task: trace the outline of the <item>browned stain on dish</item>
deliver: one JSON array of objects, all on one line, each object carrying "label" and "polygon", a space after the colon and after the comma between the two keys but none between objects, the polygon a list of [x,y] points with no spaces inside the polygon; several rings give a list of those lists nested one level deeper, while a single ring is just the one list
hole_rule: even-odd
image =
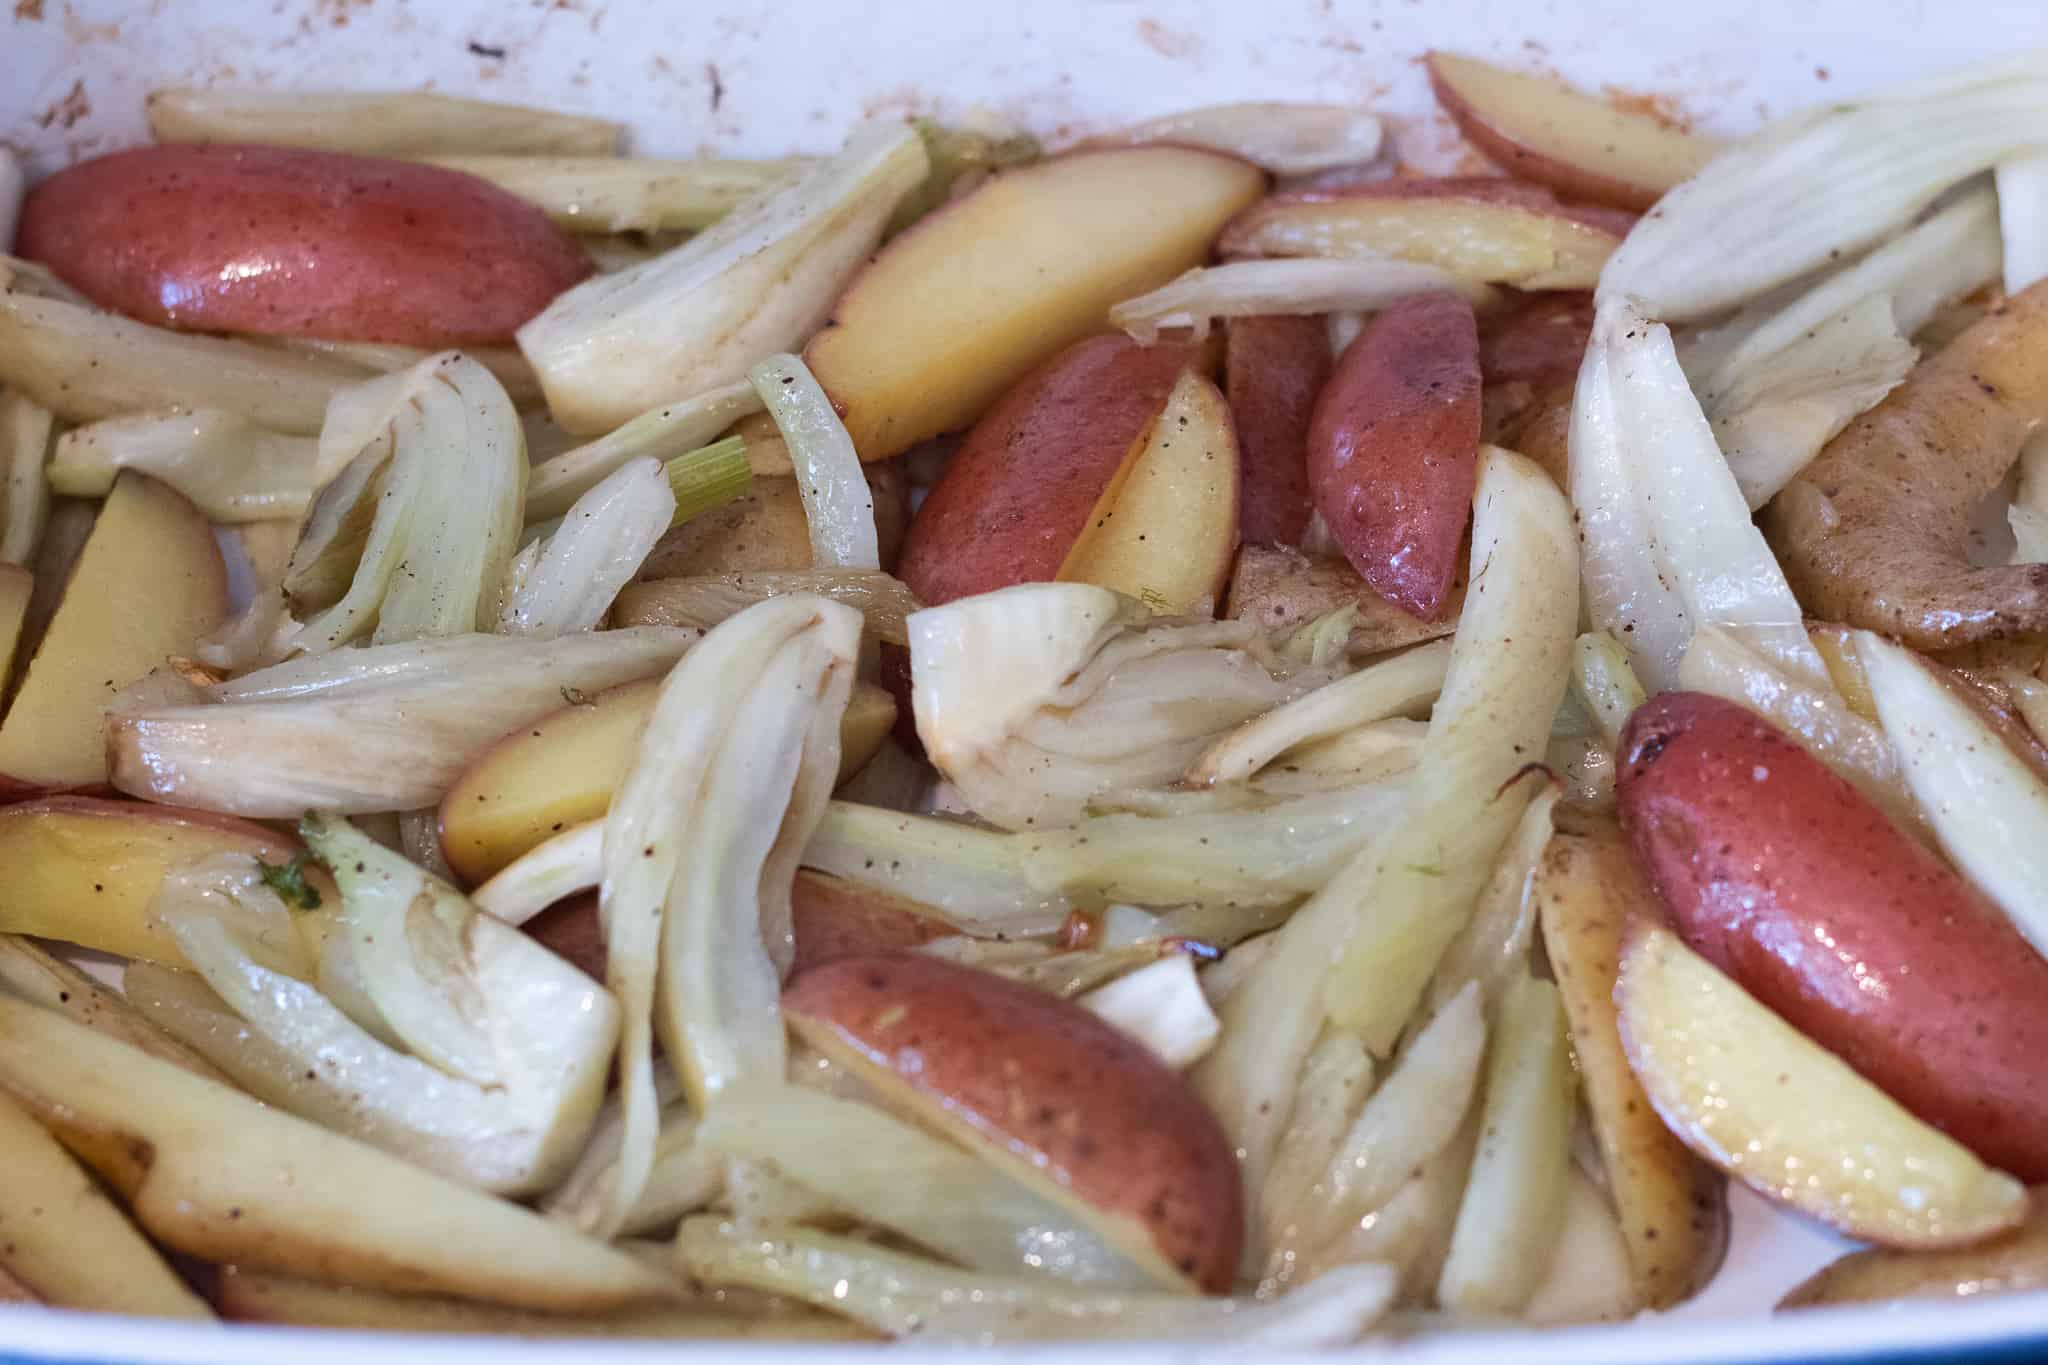
[{"label": "browned stain on dish", "polygon": [[1160,55],[1170,60],[1189,61],[1200,57],[1203,45],[1201,38],[1193,32],[1169,27],[1156,18],[1146,17],[1138,21],[1136,30],[1140,40]]},{"label": "browned stain on dish", "polygon": [[35,121],[39,127],[46,129],[53,127],[69,130],[82,120],[90,116],[92,107],[82,80],[74,81],[69,91],[37,116]]},{"label": "browned stain on dish", "polygon": [[43,0],[16,0],[13,11],[16,22],[41,22],[44,17],[44,7]]},{"label": "browned stain on dish", "polygon": [[1645,115],[1677,131],[1691,132],[1691,120],[1673,96],[1658,94],[1647,94],[1607,85],[1602,92],[1606,101],[1618,110]]}]

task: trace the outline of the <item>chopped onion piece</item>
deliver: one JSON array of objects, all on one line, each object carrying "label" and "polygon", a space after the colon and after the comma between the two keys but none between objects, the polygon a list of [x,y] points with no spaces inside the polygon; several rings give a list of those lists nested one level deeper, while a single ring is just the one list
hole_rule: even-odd
[{"label": "chopped onion piece", "polygon": [[696,230],[709,227],[741,204],[765,192],[785,186],[815,163],[805,158],[760,161],[713,159],[663,161],[611,156],[569,156],[462,155],[426,157],[431,163],[483,179],[543,209],[559,226],[577,233]]},{"label": "chopped onion piece", "polygon": [[1239,1345],[1275,1351],[1325,1349],[1355,1343],[1390,1306],[1396,1289],[1394,1274],[1380,1265],[1355,1265],[1336,1269],[1272,1302],[1245,1298],[1202,1298],[1162,1292],[1091,1290],[1026,1279],[972,1273],[847,1237],[826,1235],[788,1224],[745,1228],[707,1216],[684,1220],[675,1248],[680,1267],[692,1277],[714,1285],[744,1286],[794,1297],[896,1336],[914,1335],[923,1342],[989,1345],[1010,1341],[1119,1340]]},{"label": "chopped onion piece", "polygon": [[613,621],[626,625],[686,625],[709,629],[756,602],[791,593],[811,593],[851,606],[863,613],[867,634],[886,643],[908,645],[907,617],[922,607],[903,582],[885,573],[854,570],[811,570],[755,571],[642,581],[625,587],[618,598]]},{"label": "chopped onion piece", "polygon": [[1142,605],[1099,587],[1071,584],[1026,584],[925,609],[909,617],[914,713],[928,755],[979,816],[1004,828],[1054,828],[1078,819],[1090,799],[1104,792],[1171,782],[1216,736],[1313,686],[1317,676],[1279,677],[1278,661],[1253,623],[1156,621]]},{"label": "chopped onion piece", "polygon": [[740,379],[633,417],[598,439],[557,454],[531,467],[524,516],[529,523],[559,516],[579,497],[632,459],[647,456],[669,462],[684,459],[707,445],[736,422],[761,410],[761,400],[751,384]]},{"label": "chopped onion piece", "polygon": [[693,630],[645,627],[566,636],[550,642],[477,635],[393,646],[357,647],[297,658],[209,688],[210,703],[122,710],[108,719],[111,780],[122,791],[156,801],[259,818],[292,819],[312,808],[356,814],[433,806],[476,757],[512,730],[560,707],[564,692],[592,692],[654,675],[672,665],[701,635]]},{"label": "chopped onion piece", "polygon": [[1220,1025],[1201,990],[1192,958],[1185,954],[1173,954],[1079,997],[1078,1004],[1143,1044],[1172,1069],[1183,1069],[1206,1055],[1220,1034]]},{"label": "chopped onion piece", "polygon": [[664,403],[740,379],[762,357],[800,344],[826,320],[845,283],[870,255],[899,199],[925,179],[930,166],[924,143],[911,126],[875,121],[855,130],[838,156],[817,164],[792,183],[744,205],[684,244],[642,265],[591,278],[560,296],[518,330],[519,345],[540,375],[555,419],[572,432],[599,434]]},{"label": "chopped onion piece", "polygon": [[1156,342],[1162,329],[1189,328],[1197,340],[1207,337],[1213,319],[1272,314],[1315,314],[1373,312],[1412,294],[1439,291],[1456,292],[1479,304],[1493,291],[1430,265],[1390,259],[1301,259],[1252,260],[1191,269],[1162,287],[1112,306],[1108,321],[1145,346]]},{"label": "chopped onion piece", "polygon": [[1960,72],[1937,88],[1870,98],[1796,116],[1725,152],[1699,174],[1669,192],[1636,226],[1603,268],[1598,291],[1602,302],[1633,298],[1647,315],[1667,323],[1710,317],[1893,234],[1952,185],[2048,142],[2048,72],[2036,61]]},{"label": "chopped onion piece", "polygon": [[104,497],[122,469],[137,469],[161,480],[188,498],[214,521],[228,523],[303,518],[317,493],[340,469],[321,468],[319,443],[314,439],[268,431],[235,414],[217,410],[112,417],[70,430],[58,439],[47,470],[52,490],[63,496]]},{"label": "chopped onion piece", "polygon": [[539,555],[508,593],[499,613],[499,633],[541,638],[594,629],[604,618],[619,590],[632,578],[672,521],[677,503],[659,464],[648,458],[628,463],[577,501],[565,515],[560,529],[536,546]]},{"label": "chopped onion piece", "polygon": [[1187,770],[1185,782],[1204,785],[1246,780],[1284,754],[1300,746],[1335,737],[1356,727],[1400,715],[1425,714],[1441,690],[1451,655],[1450,639],[1423,644],[1304,695],[1244,724],[1207,749]]},{"label": "chopped onion piece", "polygon": [[696,1113],[706,1114],[720,1093],[741,1084],[782,1081],[788,1053],[778,996],[791,953],[790,894],[799,854],[822,818],[839,762],[839,726],[853,682],[861,619],[855,611],[817,597],[790,596],[758,604],[715,629],[668,674],[635,758],[605,817],[600,915],[606,931],[608,981],[625,1010],[619,1074],[626,1121],[617,1185],[598,1227],[615,1232],[639,1197],[651,1168],[657,1117],[653,1094],[652,1031],[658,1014],[668,1061]]},{"label": "chopped onion piece", "polygon": [[975,1271],[1049,1278],[1112,1288],[1140,1289],[1152,1283],[1149,1276],[1075,1218],[968,1151],[866,1104],[787,1085],[746,1087],[723,1099],[700,1126],[696,1141],[707,1151],[763,1161],[861,1223],[889,1230]]},{"label": "chopped onion piece", "polygon": [[1407,809],[1299,909],[1223,1006],[1224,1038],[1193,1075],[1241,1155],[1248,1189],[1262,1188],[1277,1138],[1288,1120],[1300,1070],[1328,1015],[1334,1026],[1356,1031],[1374,1054],[1387,1054],[1471,911],[1532,792],[1513,778],[1542,753],[1566,686],[1578,606],[1569,509],[1546,474],[1523,457],[1488,446],[1482,450],[1473,532],[1471,588],[1456,631],[1445,686],[1432,715]]},{"label": "chopped onion piece", "polygon": [[748,376],[786,443],[808,523],[814,567],[879,572],[880,564],[872,494],[854,445],[830,400],[800,357],[784,353],[767,357],[749,369]]},{"label": "chopped onion piece", "polygon": [[150,91],[143,108],[155,141],[251,143],[303,147],[386,156],[469,153],[608,155],[615,152],[623,130],[619,123],[560,111],[417,91],[373,92],[211,87],[203,89],[166,88]]},{"label": "chopped onion piece", "polygon": [[1216,104],[1161,116],[1085,140],[1083,147],[1140,145],[1162,143],[1206,148],[1237,156],[1278,175],[1296,175],[1369,163],[1376,159],[1384,142],[1381,119],[1355,105],[1277,101]]},{"label": "chopped onion piece", "polygon": [[54,426],[54,414],[21,392],[0,387],[0,563],[30,566],[49,515],[50,489],[46,473],[46,459]]},{"label": "chopped onion piece", "polygon": [[338,390],[362,381],[365,371],[338,359],[286,352],[264,344],[157,328],[96,308],[66,288],[52,288],[53,277],[27,262],[0,256],[0,382],[22,390],[69,421],[88,421],[128,413],[181,407],[227,409],[272,430],[305,436],[319,432],[329,398]]},{"label": "chopped onion piece", "polygon": [[1880,719],[1898,757],[1906,781],[1941,846],[1958,868],[1994,901],[2035,948],[2048,955],[2048,786],[1959,696],[1911,652],[1870,632],[1858,632],[1854,640]]},{"label": "chopped onion piece", "polygon": [[527,851],[475,889],[471,896],[478,909],[509,925],[520,926],[563,898],[597,887],[602,879],[602,851],[603,821],[600,817],[561,831]]}]

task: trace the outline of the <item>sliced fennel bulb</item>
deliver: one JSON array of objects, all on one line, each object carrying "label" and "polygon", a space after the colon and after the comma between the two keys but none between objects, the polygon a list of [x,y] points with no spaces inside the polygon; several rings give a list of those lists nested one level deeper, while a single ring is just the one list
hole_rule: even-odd
[{"label": "sliced fennel bulb", "polygon": [[880,572],[880,560],[872,494],[852,440],[829,399],[802,359],[790,353],[770,355],[750,368],[747,375],[787,445],[807,521],[814,568]]},{"label": "sliced fennel bulb", "polygon": [[593,629],[601,622],[620,589],[631,579],[671,523],[677,504],[661,465],[642,457],[628,463],[579,498],[564,515],[559,529],[514,558],[498,618],[499,633],[544,638]]},{"label": "sliced fennel bulb", "polygon": [[787,1051],[778,997],[790,954],[790,890],[799,855],[822,817],[838,763],[840,718],[851,689],[861,626],[858,612],[820,598],[791,595],[762,602],[714,629],[667,677],[636,756],[603,824],[600,911],[606,934],[608,981],[625,1011],[619,1073],[625,1120],[617,1180],[596,1226],[614,1232],[637,1201],[652,1167],[658,1120],[653,1088],[652,1038],[658,1024],[667,1057],[695,1112],[705,1114],[720,1093],[738,1084],[782,1079]]},{"label": "sliced fennel bulb", "polygon": [[926,178],[930,165],[923,141],[908,124],[876,122],[855,130],[839,155],[808,168],[797,180],[744,204],[680,246],[643,264],[593,278],[564,293],[518,331],[519,345],[541,378],[550,409],[559,423],[574,433],[600,434],[652,409],[738,381],[760,358],[798,345],[824,321],[847,279],[872,252],[897,201]]},{"label": "sliced fennel bulb", "polygon": [[1162,328],[1189,328],[1198,340],[1206,337],[1214,319],[1267,314],[1320,314],[1376,311],[1409,294],[1437,291],[1457,292],[1478,304],[1492,291],[1431,265],[1391,259],[1298,259],[1243,261],[1192,269],[1153,291],[1119,303],[1110,310],[1109,321],[1144,346],[1156,342]]}]

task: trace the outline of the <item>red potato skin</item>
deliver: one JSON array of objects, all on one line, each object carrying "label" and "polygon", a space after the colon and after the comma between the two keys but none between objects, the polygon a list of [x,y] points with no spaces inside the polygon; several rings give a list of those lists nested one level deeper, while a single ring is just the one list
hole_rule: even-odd
[{"label": "red potato skin", "polygon": [[538,209],[472,176],[424,165],[330,152],[225,144],[149,146],[95,158],[45,179],[28,195],[19,223],[19,254],[41,261],[96,303],[145,322],[173,328],[414,345],[430,348],[501,341],[592,268],[581,250]]},{"label": "red potato skin", "polygon": [[933,915],[922,914],[910,903],[841,878],[803,869],[792,885],[792,912],[795,947],[793,973],[844,958],[908,950],[957,932],[949,924]]},{"label": "red potato skin", "polygon": [[1313,504],[1308,481],[1306,447],[1315,404],[1333,368],[1326,325],[1321,317],[1273,315],[1233,319],[1228,327],[1224,361],[1226,398],[1237,429],[1240,453],[1240,539],[1249,544],[1297,545],[1308,528]]},{"label": "red potato skin", "polygon": [[1489,319],[1481,337],[1481,371],[1488,385],[1524,381],[1543,387],[1574,384],[1588,343],[1594,316],[1592,293],[1583,291],[1525,294],[1509,309]]},{"label": "red potato skin", "polygon": [[607,958],[606,938],[599,917],[599,895],[595,890],[568,897],[550,906],[521,926],[526,934],[597,981],[605,981]]},{"label": "red potato skin", "polygon": [[1637,708],[1622,736],[1618,794],[1621,825],[1683,940],[1768,1006],[1919,1116],[2025,1182],[2048,1180],[2048,966],[1993,904],[1839,777],[1764,720],[1728,701],[1700,694],[1666,693]]},{"label": "red potato skin", "polygon": [[1345,351],[1316,405],[1308,439],[1308,472],[1317,507],[1350,564],[1378,594],[1423,620],[1437,620],[1446,608],[1462,560],[1461,542],[1470,517],[1482,416],[1480,358],[1476,322],[1471,305],[1454,295],[1434,292],[1401,300],[1379,314]]},{"label": "red potato skin", "polygon": [[1186,1082],[1136,1042],[1074,1004],[999,976],[928,956],[901,953],[843,958],[794,976],[783,994],[784,1013],[815,1046],[845,1050],[907,1090],[944,1105],[951,1116],[1100,1210],[1134,1220],[1149,1230],[1160,1253],[1209,1293],[1227,1292],[1234,1279],[1244,1222],[1241,1180],[1234,1154],[1213,1116]]},{"label": "red potato skin", "polygon": [[1026,582],[1051,581],[1134,443],[1162,409],[1180,373],[1199,359],[1197,348],[1170,343],[1144,347],[1119,334],[1088,338],[1066,349],[1017,384],[973,427],[909,525],[896,572],[922,603],[934,605]]}]

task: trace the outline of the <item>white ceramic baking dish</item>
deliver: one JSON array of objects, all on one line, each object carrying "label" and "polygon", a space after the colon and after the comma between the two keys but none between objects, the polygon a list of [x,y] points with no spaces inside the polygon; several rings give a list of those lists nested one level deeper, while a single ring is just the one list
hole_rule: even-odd
[{"label": "white ceramic baking dish", "polygon": [[[2045,0],[1262,0],[901,0],[859,5],[830,0],[21,0],[0,7],[0,137],[25,149],[38,172],[141,139],[141,98],[155,85],[209,83],[432,89],[603,114],[627,122],[639,151],[670,155],[826,151],[859,115],[894,110],[956,114],[984,105],[1046,135],[1091,129],[1198,103],[1247,98],[1355,99],[1401,119],[1397,153],[1423,166],[1441,161],[1448,140],[1414,58],[1438,45],[1557,71],[1580,83],[1657,94],[1702,129],[1739,133],[1769,115],[1985,56],[2048,43]],[[1842,1249],[1830,1234],[1776,1214],[1739,1190],[1727,1267],[1707,1293],[1674,1313],[1620,1327],[1531,1334],[1442,1336],[1360,1351],[1362,1356],[1438,1362],[1502,1361],[2025,1360],[2048,1358],[2048,1294],[1945,1307],[1829,1311],[1775,1320],[1766,1315],[1779,1293]],[[0,1310],[0,1361],[345,1362],[373,1355],[431,1362],[745,1359],[781,1365],[873,1358],[871,1348],[510,1343],[258,1329],[196,1329],[34,1310]],[[1061,1361],[1201,1361],[1210,1352],[1123,1346],[1058,1350]],[[985,1354],[899,1347],[910,1365]]]}]

